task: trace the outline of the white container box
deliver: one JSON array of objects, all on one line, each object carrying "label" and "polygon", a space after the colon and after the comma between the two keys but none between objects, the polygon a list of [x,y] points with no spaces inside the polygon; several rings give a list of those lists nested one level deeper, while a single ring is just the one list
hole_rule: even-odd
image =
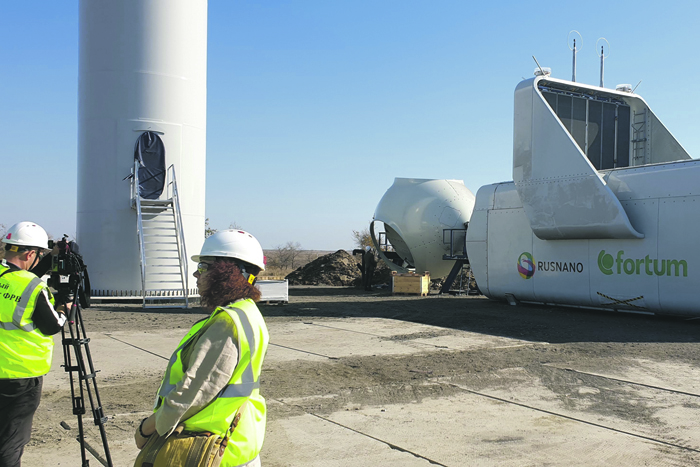
[{"label": "white container box", "polygon": [[288,302],[288,280],[258,280],[255,284],[262,293],[261,302]]}]

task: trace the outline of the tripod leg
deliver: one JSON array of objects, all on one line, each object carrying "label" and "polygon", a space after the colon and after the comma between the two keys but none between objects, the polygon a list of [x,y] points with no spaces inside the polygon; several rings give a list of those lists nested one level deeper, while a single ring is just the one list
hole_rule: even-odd
[{"label": "tripod leg", "polygon": [[[80,367],[73,365],[71,355],[71,349],[74,349],[75,333],[72,320],[68,325],[71,337],[66,339],[65,328],[62,331],[62,341],[64,356],[64,365],[65,371],[69,373],[73,414],[77,416],[78,422],[79,435],[77,439],[81,446],[81,452],[82,466],[89,466],[89,461],[86,457],[84,439],[84,432],[82,416],[85,414],[84,399]],[[79,395],[76,395],[76,383],[74,377],[74,371],[78,374]]]},{"label": "tripod leg", "polygon": [[84,434],[81,415],[85,414],[84,391],[87,392],[93,415],[95,425],[99,426],[100,433],[106,460],[99,457],[89,445],[88,448],[102,464],[108,467],[113,467],[104,425],[107,419],[104,415],[95,378],[97,372],[94,368],[89,347],[90,339],[86,336],[84,324],[82,320],[80,304],[79,287],[75,291],[73,304],[71,310],[71,320],[68,325],[71,333],[70,346],[74,350],[77,366],[70,365],[70,353],[64,342],[64,356],[67,352],[66,367],[78,371],[80,388],[80,396],[75,398],[71,371],[71,389],[73,397],[74,414],[78,414],[79,436],[83,458],[83,466],[89,466],[88,461],[85,456],[86,443],[84,439]]}]

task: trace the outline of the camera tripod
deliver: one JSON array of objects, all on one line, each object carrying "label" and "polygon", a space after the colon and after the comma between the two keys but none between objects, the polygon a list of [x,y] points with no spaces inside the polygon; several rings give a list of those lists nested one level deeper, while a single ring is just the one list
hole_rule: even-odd
[{"label": "camera tripod", "polygon": [[[107,467],[113,467],[105,431],[104,422],[108,419],[104,415],[95,378],[97,372],[94,368],[89,347],[89,339],[86,335],[81,313],[81,299],[84,303],[87,298],[80,295],[82,287],[78,284],[73,293],[73,301],[67,323],[62,330],[62,340],[65,372],[69,372],[73,413],[78,419],[79,434],[77,439],[81,445],[82,467],[89,467],[89,461],[86,456],[86,448],[101,463]],[[104,460],[84,439],[83,416],[86,412],[85,401],[85,391],[89,399],[95,424],[99,427],[105,456]],[[69,330],[70,337],[66,337],[66,326]],[[76,381],[73,373],[77,373],[77,381]],[[71,349],[74,355],[74,360],[71,355]]]}]

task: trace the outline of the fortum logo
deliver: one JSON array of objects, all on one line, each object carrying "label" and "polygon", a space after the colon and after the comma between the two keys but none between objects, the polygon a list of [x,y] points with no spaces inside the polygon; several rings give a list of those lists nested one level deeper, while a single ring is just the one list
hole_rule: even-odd
[{"label": "fortum logo", "polygon": [[688,266],[686,260],[652,259],[647,255],[643,258],[623,258],[624,250],[619,250],[615,258],[604,250],[601,250],[598,257],[598,267],[603,274],[608,275],[617,274],[636,275],[647,274],[645,275],[669,276],[673,275],[677,277],[682,273],[682,277],[687,277]]}]

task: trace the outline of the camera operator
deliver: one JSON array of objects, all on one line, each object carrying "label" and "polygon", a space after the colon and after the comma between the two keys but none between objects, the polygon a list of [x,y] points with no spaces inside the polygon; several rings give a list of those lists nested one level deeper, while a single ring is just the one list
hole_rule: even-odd
[{"label": "camera operator", "polygon": [[43,377],[50,370],[54,343],[52,335],[58,333],[66,322],[65,308],[71,304],[54,307],[54,299],[49,287],[35,273],[46,273],[48,262],[40,262],[42,257],[48,250],[48,236],[43,228],[33,222],[21,222],[12,226],[7,232],[3,240],[5,244],[5,258],[0,266],[0,367],[0,467],[19,467],[24,447],[30,440],[33,416],[40,402]]}]

